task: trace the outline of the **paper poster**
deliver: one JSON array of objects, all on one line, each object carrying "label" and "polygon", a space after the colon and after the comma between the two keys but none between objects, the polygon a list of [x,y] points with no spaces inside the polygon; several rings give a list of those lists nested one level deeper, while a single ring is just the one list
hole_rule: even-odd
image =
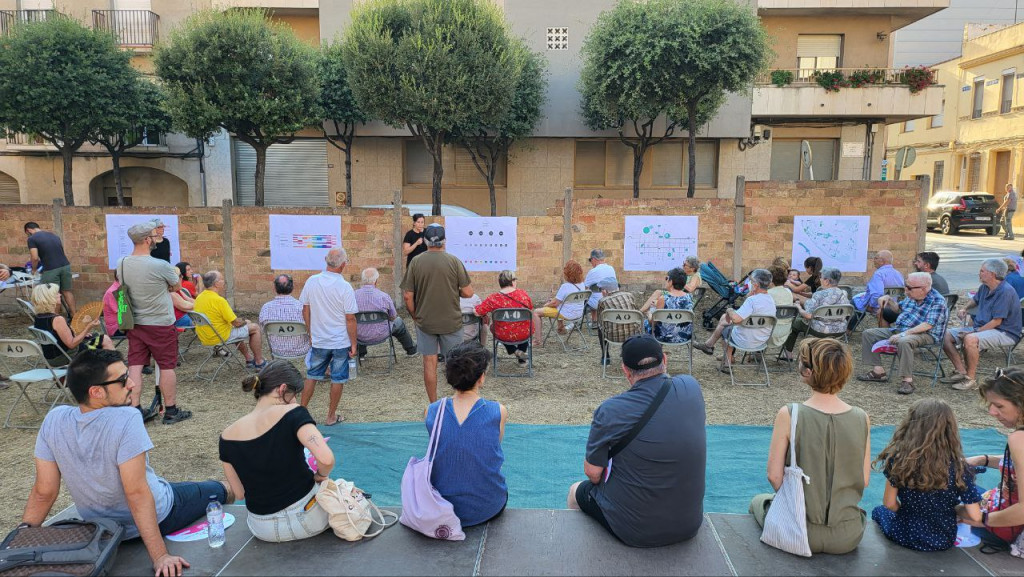
[{"label": "paper poster", "polygon": [[170,242],[170,263],[174,264],[182,260],[179,244],[179,224],[177,215],[131,214],[106,214],[106,231],[108,258],[108,266],[111,270],[115,269],[120,258],[131,254],[134,249],[134,245],[127,233],[128,229],[134,225],[157,218],[161,220],[165,226],[164,235]]},{"label": "paper poster", "polygon": [[325,257],[330,249],[342,247],[341,217],[333,215],[278,215],[270,214],[269,219],[271,269],[305,270],[324,271],[326,266]]},{"label": "paper poster", "polygon": [[624,261],[623,269],[629,271],[665,271],[681,266],[685,258],[690,255],[697,256],[698,216],[625,216]]},{"label": "paper poster", "polygon": [[837,268],[842,272],[867,272],[868,239],[870,222],[870,216],[794,216],[792,263],[795,268],[800,268],[807,257],[816,256],[822,258],[823,266]]},{"label": "paper poster", "polygon": [[489,271],[516,270],[517,242],[517,219],[513,217],[463,217],[447,216],[444,222],[446,237],[446,250],[460,259],[469,271]]}]

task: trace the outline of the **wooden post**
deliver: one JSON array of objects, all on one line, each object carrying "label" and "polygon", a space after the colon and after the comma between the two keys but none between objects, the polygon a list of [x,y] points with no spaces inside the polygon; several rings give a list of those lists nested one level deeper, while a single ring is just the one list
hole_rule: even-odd
[{"label": "wooden post", "polygon": [[573,200],[573,188],[567,187],[564,192],[563,223],[562,248],[562,263],[563,267],[572,257],[572,222]]},{"label": "wooden post", "polygon": [[233,258],[232,223],[231,218],[232,206],[233,204],[231,199],[224,199],[222,207],[222,236],[224,267],[223,273],[226,281],[226,293],[225,297],[233,309],[235,306],[235,300]]},{"label": "wooden post", "polygon": [[53,227],[52,232],[63,239],[62,210],[64,203],[64,198],[54,198],[53,201],[52,211],[53,219]]},{"label": "wooden post", "polygon": [[920,202],[918,210],[917,249],[918,253],[925,251],[927,224],[926,220],[927,216],[927,208],[930,197],[931,184],[929,175],[921,175],[916,178],[921,183]]},{"label": "wooden post", "polygon": [[743,229],[745,209],[745,176],[737,176],[734,203],[734,231],[733,278],[739,281],[742,274],[742,260],[743,252],[742,248],[743,240]]},{"label": "wooden post", "polygon": [[402,252],[402,243],[403,239],[402,230],[403,211],[402,200],[402,190],[396,189],[393,194],[393,258],[394,262],[393,271],[393,290],[392,297],[395,304],[399,309],[404,308],[404,301],[400,287],[402,278],[404,273],[404,260]]}]

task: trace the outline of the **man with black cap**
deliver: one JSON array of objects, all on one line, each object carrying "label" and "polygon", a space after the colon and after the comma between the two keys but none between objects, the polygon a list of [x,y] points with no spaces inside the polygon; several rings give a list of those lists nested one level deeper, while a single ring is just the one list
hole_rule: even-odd
[{"label": "man with black cap", "polygon": [[440,224],[430,224],[422,235],[428,250],[410,261],[401,285],[405,304],[416,325],[418,351],[423,355],[424,383],[429,402],[433,403],[436,399],[438,353],[444,354],[462,342],[462,316],[459,299],[474,296],[469,275],[463,263],[458,258],[444,251],[445,229]]},{"label": "man with black cap", "polygon": [[582,510],[626,545],[637,547],[658,547],[687,540],[695,536],[702,524],[706,458],[705,406],[700,386],[691,375],[672,377],[666,374],[666,359],[661,344],[649,335],[638,335],[627,340],[621,349],[623,370],[630,385],[629,390],[603,402],[594,413],[585,454],[584,472],[588,480],[571,485],[567,500],[568,508]]}]

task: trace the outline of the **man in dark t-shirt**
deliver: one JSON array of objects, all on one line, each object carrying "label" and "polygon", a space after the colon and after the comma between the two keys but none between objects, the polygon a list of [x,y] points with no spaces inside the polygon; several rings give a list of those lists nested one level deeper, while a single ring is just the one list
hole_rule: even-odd
[{"label": "man in dark t-shirt", "polygon": [[[637,547],[658,547],[687,540],[695,536],[702,524],[706,458],[705,406],[699,383],[690,375],[671,377],[666,374],[666,358],[660,344],[647,334],[629,338],[622,348],[622,366],[631,389],[603,402],[594,413],[586,450],[584,472],[588,480],[574,484],[569,490],[568,507],[588,514],[626,545]],[[648,422],[629,443],[615,455],[610,456],[611,449],[627,437],[657,396],[667,378],[669,383],[667,394]]]},{"label": "man in dark t-shirt", "polygon": [[160,236],[160,240],[154,243],[150,253],[152,257],[171,263],[171,252],[169,239],[164,236],[165,228],[165,224],[158,218],[154,218],[152,222],[154,226],[152,234]]},{"label": "man in dark t-shirt", "polygon": [[24,231],[28,238],[27,244],[30,251],[32,269],[38,271],[41,264],[42,270],[40,277],[40,282],[57,284],[67,306],[70,315],[74,315],[76,309],[74,296],[72,290],[72,274],[69,260],[65,254],[60,237],[52,232],[41,230],[39,224],[35,222],[29,222],[24,225]]}]

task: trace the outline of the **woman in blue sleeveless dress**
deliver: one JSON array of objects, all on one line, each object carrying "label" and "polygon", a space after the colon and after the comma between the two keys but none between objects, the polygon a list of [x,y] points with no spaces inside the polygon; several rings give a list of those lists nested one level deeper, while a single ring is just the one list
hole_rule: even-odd
[{"label": "woman in blue sleeveless dress", "polygon": [[[687,277],[682,268],[677,267],[667,272],[665,279],[665,288],[655,293],[649,301],[651,309],[693,310],[692,296],[685,289]],[[644,320],[645,331],[652,334],[657,340],[667,343],[684,343],[691,340],[693,328],[692,323],[676,324],[654,323],[653,328],[648,320]],[[643,308],[640,312],[646,312]]]},{"label": "woman in blue sleeveless dress", "polygon": [[[454,390],[451,401],[445,404],[445,413],[438,441],[438,446],[430,481],[440,494],[453,505],[454,511],[464,527],[482,524],[498,516],[504,511],[508,495],[505,479],[501,471],[504,460],[501,444],[508,411],[502,404],[482,398],[479,391],[484,382],[490,353],[476,341],[468,341],[451,350],[445,359],[447,380]],[[428,432],[432,430],[441,402],[431,403],[425,412],[425,423]]]}]

